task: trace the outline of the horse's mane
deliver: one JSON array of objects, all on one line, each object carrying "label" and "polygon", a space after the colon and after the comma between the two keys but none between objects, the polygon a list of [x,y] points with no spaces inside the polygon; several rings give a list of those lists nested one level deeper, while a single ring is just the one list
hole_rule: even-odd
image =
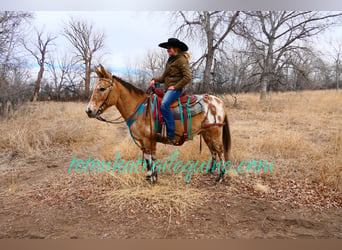
[{"label": "horse's mane", "polygon": [[138,94],[144,94],[145,92],[141,89],[130,83],[114,75],[112,75],[113,79],[117,80],[118,81],[127,89],[131,92],[133,91],[134,92]]}]

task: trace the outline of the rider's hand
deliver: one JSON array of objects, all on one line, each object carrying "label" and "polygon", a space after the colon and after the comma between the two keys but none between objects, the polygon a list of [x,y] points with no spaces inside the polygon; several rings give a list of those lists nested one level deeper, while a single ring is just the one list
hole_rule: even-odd
[{"label": "rider's hand", "polygon": [[174,90],[175,89],[174,86],[171,86],[167,89],[170,90]]},{"label": "rider's hand", "polygon": [[150,83],[150,87],[154,87],[155,83],[155,80],[152,80]]}]

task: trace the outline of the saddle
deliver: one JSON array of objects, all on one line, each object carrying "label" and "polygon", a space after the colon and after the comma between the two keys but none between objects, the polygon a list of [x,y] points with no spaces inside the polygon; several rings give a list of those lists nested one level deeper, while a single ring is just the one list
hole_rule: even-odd
[{"label": "saddle", "polygon": [[[161,101],[163,98],[165,94],[163,90],[160,88],[155,88],[155,90],[154,91],[157,96],[157,98]],[[184,90],[179,98],[182,105],[187,103],[188,101],[188,95],[186,95],[186,90]],[[189,105],[190,104],[192,104],[196,102],[197,100],[197,96],[195,95],[190,95]],[[178,106],[179,104],[178,100],[176,100],[169,106],[172,108],[174,108]]]},{"label": "saddle", "polygon": [[[193,135],[192,134],[191,116],[195,115],[203,111],[203,101],[201,97],[197,95],[186,95],[186,91],[184,90],[180,97],[170,105],[170,107],[174,115],[174,120],[181,120],[184,126],[184,132],[180,137],[180,141],[175,145],[179,146],[183,144],[186,140],[192,140]],[[166,126],[160,110],[160,106],[163,98],[165,94],[161,88],[155,88],[151,99],[156,101],[155,105],[153,109],[153,120],[158,122],[154,126],[158,128],[155,132],[160,135],[157,136],[157,140],[165,143],[166,135]],[[178,104],[180,100],[181,105]]]}]

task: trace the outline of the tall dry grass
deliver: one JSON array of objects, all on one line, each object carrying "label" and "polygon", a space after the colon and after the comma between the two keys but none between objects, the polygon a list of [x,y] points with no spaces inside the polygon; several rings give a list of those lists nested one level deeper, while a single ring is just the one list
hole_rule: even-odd
[{"label": "tall dry grass", "polygon": [[0,121],[0,149],[5,152],[21,154],[27,157],[36,157],[40,158],[47,154],[51,157],[51,154],[79,153],[88,152],[89,148],[94,148],[94,145],[99,145],[107,142],[107,138],[110,133],[115,134],[116,128],[102,127],[97,121],[89,119],[84,111],[86,104],[82,103],[65,103],[43,102],[37,103],[30,103],[20,108],[11,119]]},{"label": "tall dry grass", "polygon": [[280,93],[274,93],[270,95],[267,101],[260,103],[257,95],[250,94],[239,97],[240,108],[231,110],[232,127],[234,138],[233,157],[237,163],[249,156],[268,160],[274,162],[277,174],[292,174],[296,172],[303,173],[303,176],[341,190],[342,166],[342,137],[342,94],[333,90],[325,91],[311,91]]},{"label": "tall dry grass", "polygon": [[[223,186],[223,192],[228,195],[243,183],[258,192],[271,195],[286,187],[288,181],[318,183],[340,193],[342,185],[342,93],[331,90],[332,91],[311,91],[280,93],[271,93],[265,102],[259,102],[259,94],[239,94],[237,105],[233,105],[234,101],[229,95],[224,97],[228,111],[232,138],[232,147],[231,158],[235,170],[242,160],[266,160],[273,165],[273,173],[251,173],[237,174],[230,171],[227,182],[236,184],[231,186]],[[87,160],[88,156],[105,161],[114,160],[117,152],[121,153],[121,159],[130,160],[137,160],[141,153],[131,139],[125,125],[108,125],[87,117],[84,111],[86,103],[61,103],[47,102],[28,105],[19,110],[11,119],[0,121],[0,164],[6,164],[7,155],[17,154],[20,161],[27,162],[32,158],[49,161],[51,157],[65,163],[65,169],[69,168],[69,163],[73,156]],[[180,214],[190,207],[200,204],[211,193],[207,180],[212,178],[199,173],[193,175],[189,184],[185,183],[186,173],[172,174],[159,174],[159,184],[152,186],[146,183],[143,174],[120,174],[99,173],[87,176],[81,175],[68,175],[71,181],[58,187],[68,191],[71,183],[77,185],[78,180],[90,178],[100,187],[108,187],[110,191],[105,193],[101,201],[109,205],[122,207],[126,205],[149,206],[157,211],[172,209]],[[185,162],[192,160],[205,161],[210,159],[210,154],[203,140],[203,152],[199,154],[199,137],[195,137],[194,141],[188,142],[180,147],[175,147],[158,144],[157,159],[164,161],[176,150],[180,151],[178,160]],[[118,115],[114,107],[106,115],[112,118]],[[284,183],[284,188],[279,187],[280,183]]]}]

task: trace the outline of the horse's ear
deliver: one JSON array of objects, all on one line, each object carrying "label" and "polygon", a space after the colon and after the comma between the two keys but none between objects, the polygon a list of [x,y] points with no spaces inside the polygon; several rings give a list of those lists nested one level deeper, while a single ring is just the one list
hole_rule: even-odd
[{"label": "horse's ear", "polygon": [[111,79],[112,77],[112,75],[104,68],[102,64],[99,64],[99,65],[101,69],[101,71],[105,79],[106,78]]},{"label": "horse's ear", "polygon": [[95,68],[95,72],[98,76],[99,78],[103,78],[104,76],[102,72],[103,71],[100,71],[96,66]]}]

